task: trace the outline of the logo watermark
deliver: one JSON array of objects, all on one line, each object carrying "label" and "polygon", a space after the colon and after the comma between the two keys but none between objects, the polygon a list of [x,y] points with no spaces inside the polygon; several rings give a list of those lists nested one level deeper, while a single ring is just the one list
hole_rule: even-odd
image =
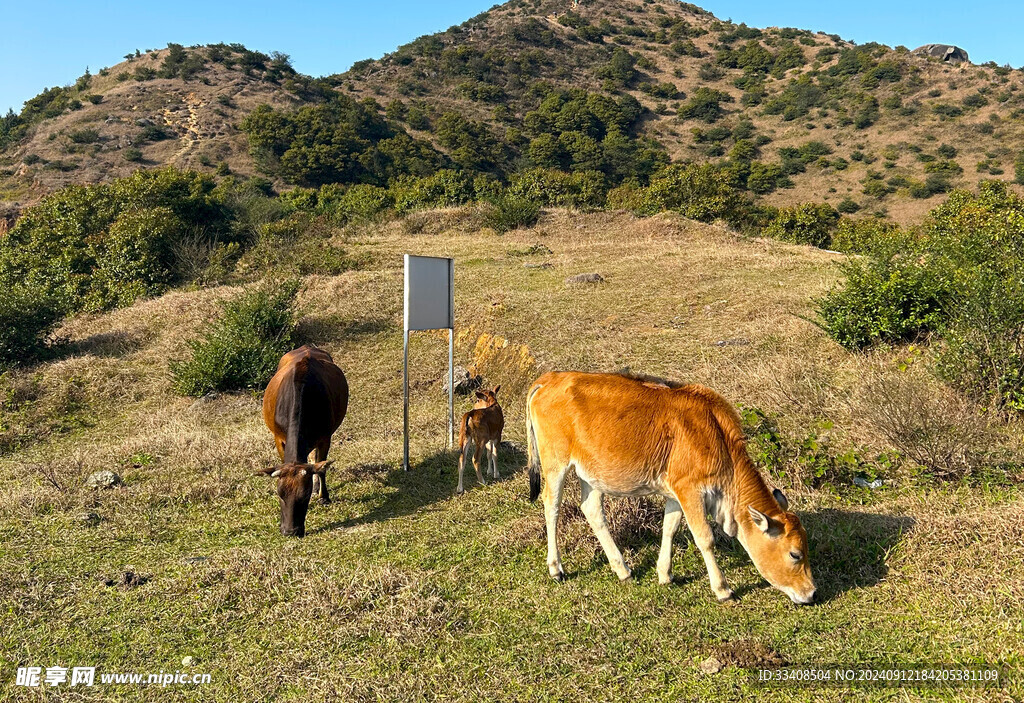
[{"label": "logo watermark", "polygon": [[97,672],[96,666],[77,666],[73,667],[55,666],[27,666],[18,668],[15,679],[15,686],[28,687],[65,687],[69,688],[102,685],[129,685],[146,686],[195,685],[210,684],[211,674],[177,670],[170,672],[162,670],[158,672]]}]

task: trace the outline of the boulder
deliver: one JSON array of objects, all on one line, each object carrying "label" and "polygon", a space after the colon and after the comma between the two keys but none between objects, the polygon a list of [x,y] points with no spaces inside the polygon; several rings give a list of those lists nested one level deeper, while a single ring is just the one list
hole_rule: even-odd
[{"label": "boulder", "polygon": [[[482,378],[478,375],[471,374],[468,369],[460,365],[454,367],[453,371],[454,391],[455,395],[467,395],[481,386]],[[443,389],[446,395],[449,391],[447,374],[444,378]]]},{"label": "boulder", "polygon": [[572,276],[565,279],[565,283],[568,285],[595,284],[604,282],[605,280],[601,274],[595,272],[593,273],[585,273]]},{"label": "boulder", "polygon": [[912,51],[914,55],[937,58],[945,62],[954,63],[969,63],[968,53],[963,49],[954,45],[936,44],[926,44]]},{"label": "boulder", "polygon": [[93,473],[88,476],[85,483],[86,487],[94,489],[109,489],[122,484],[121,476],[110,470],[102,470]]}]

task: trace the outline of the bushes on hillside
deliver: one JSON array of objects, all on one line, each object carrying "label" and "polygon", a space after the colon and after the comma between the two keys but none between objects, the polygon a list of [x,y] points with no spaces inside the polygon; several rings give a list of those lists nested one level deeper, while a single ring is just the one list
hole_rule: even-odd
[{"label": "bushes on hillside", "polygon": [[62,312],[58,303],[51,297],[43,296],[23,286],[15,285],[5,288],[0,298],[0,372],[12,367],[37,360],[46,353],[48,339],[62,316]]},{"label": "bushes on hillside", "polygon": [[270,380],[282,355],[292,348],[296,318],[292,308],[298,288],[298,282],[290,282],[277,286],[265,286],[244,292],[224,303],[220,319],[208,325],[199,338],[189,343],[190,357],[171,364],[174,390],[182,395],[199,396],[215,391],[259,389]]},{"label": "bushes on hillside", "polygon": [[98,310],[129,303],[141,295],[153,294],[184,277],[176,252],[176,242],[190,236],[212,241],[231,237],[231,215],[210,176],[168,169],[140,171],[129,177],[94,186],[71,186],[45,197],[39,204],[27,209],[6,237],[0,239],[0,285],[20,284],[40,297],[54,299],[65,311]]},{"label": "bushes on hillside", "polygon": [[539,217],[540,207],[536,200],[515,194],[505,194],[491,200],[485,214],[485,224],[501,234],[520,227],[527,227],[535,224]]},{"label": "bushes on hillside", "polygon": [[839,220],[839,213],[827,204],[805,203],[797,206],[780,208],[776,216],[763,232],[765,236],[799,244],[809,244],[816,247],[830,248],[832,232]]},{"label": "bushes on hillside", "polygon": [[850,348],[862,348],[878,342],[898,342],[932,331],[944,339],[937,352],[937,370],[949,383],[1002,409],[1024,410],[1024,284],[1019,273],[1024,269],[1024,199],[1010,192],[1003,182],[987,181],[976,192],[956,191],[932,213],[921,232],[913,237],[897,235],[891,230],[868,246],[869,257],[846,264],[847,280],[817,303],[823,327],[840,343]]}]

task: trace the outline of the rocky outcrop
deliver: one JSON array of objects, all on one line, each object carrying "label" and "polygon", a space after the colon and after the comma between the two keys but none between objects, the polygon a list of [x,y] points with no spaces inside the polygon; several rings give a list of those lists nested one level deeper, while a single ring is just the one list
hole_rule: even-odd
[{"label": "rocky outcrop", "polygon": [[911,52],[915,55],[937,58],[945,62],[954,63],[969,63],[968,53],[963,49],[954,45],[936,44],[928,44],[917,48]]}]

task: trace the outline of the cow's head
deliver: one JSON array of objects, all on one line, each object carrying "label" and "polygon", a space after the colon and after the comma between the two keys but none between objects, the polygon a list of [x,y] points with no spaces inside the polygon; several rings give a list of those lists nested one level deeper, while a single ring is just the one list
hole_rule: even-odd
[{"label": "cow's head", "polygon": [[496,396],[500,388],[500,385],[496,385],[493,390],[485,389],[476,391],[475,395],[477,399],[473,407],[477,409],[485,408],[497,404],[497,400]]},{"label": "cow's head", "polygon": [[264,469],[257,473],[276,478],[276,489],[280,504],[280,530],[282,535],[302,537],[305,535],[305,521],[313,489],[313,476],[318,475],[322,483],[325,479],[325,471],[332,462],[323,461],[313,464],[289,463]]},{"label": "cow's head", "polygon": [[781,509],[769,515],[748,505],[749,521],[740,519],[740,533],[741,541],[761,575],[773,586],[788,595],[795,604],[808,605],[812,603],[816,589],[809,562],[807,534],[796,514],[788,511],[788,500],[780,490],[774,489],[773,496]]}]

